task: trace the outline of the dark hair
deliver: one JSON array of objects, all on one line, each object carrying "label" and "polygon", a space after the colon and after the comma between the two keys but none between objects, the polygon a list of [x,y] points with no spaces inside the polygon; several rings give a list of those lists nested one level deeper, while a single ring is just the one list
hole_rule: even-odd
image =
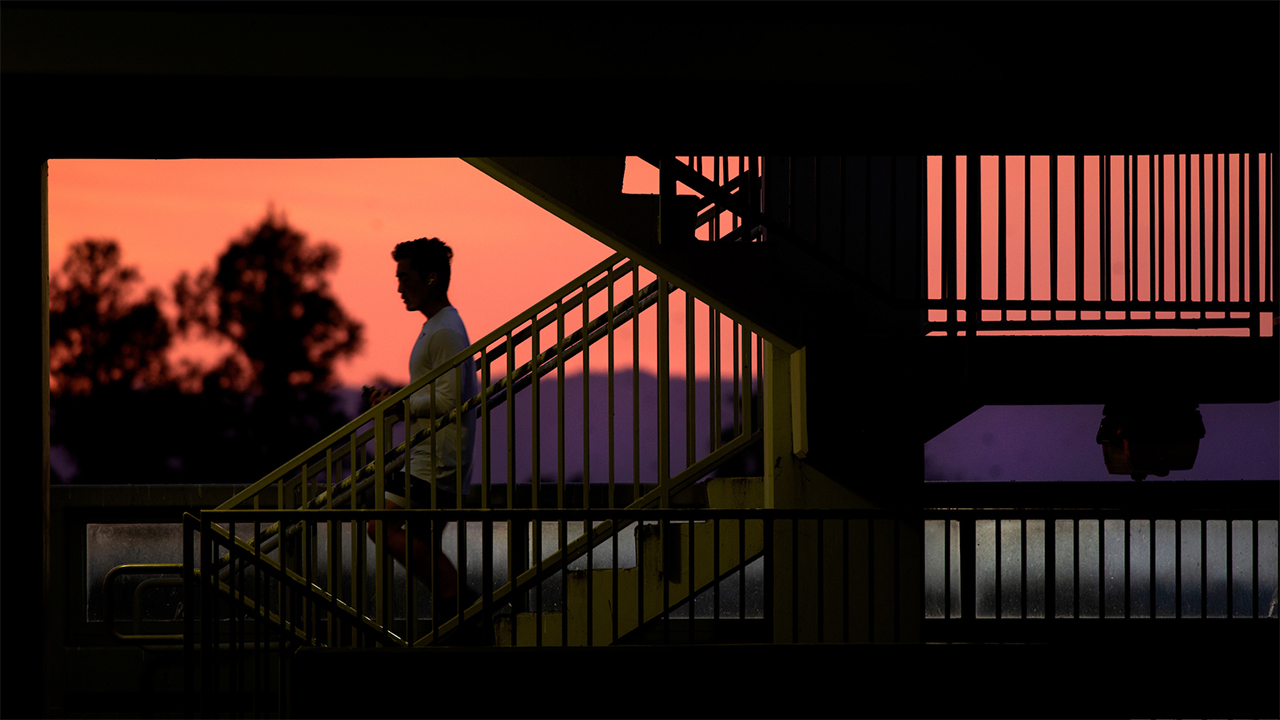
[{"label": "dark hair", "polygon": [[438,238],[419,238],[410,241],[399,243],[392,252],[393,259],[398,261],[404,259],[409,260],[410,267],[425,279],[429,273],[436,272],[438,280],[438,292],[443,293],[448,291],[453,250]]}]

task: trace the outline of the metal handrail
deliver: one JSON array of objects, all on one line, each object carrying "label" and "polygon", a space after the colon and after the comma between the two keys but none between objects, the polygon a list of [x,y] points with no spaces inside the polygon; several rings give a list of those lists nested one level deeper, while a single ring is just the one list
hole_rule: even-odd
[{"label": "metal handrail", "polygon": [[[658,280],[642,289],[638,310],[634,305],[634,298],[628,298],[613,308],[612,312],[600,316],[587,327],[576,331],[567,338],[565,343],[543,353],[523,366],[508,388],[506,378],[488,387],[479,395],[463,403],[461,411],[464,415],[487,401],[487,408],[493,408],[505,401],[509,393],[517,393],[533,383],[536,375],[539,379],[554,369],[553,362],[574,357],[582,351],[584,330],[587,336],[585,344],[590,345],[605,335],[610,327],[617,328],[657,301],[656,296]],[[405,448],[419,442],[456,421],[459,412],[455,410],[391,450],[384,457],[384,468],[393,471],[403,468]],[[343,480],[333,490],[338,492],[332,496],[332,502],[337,505],[349,500],[353,492],[358,494],[374,483],[375,461],[367,464]],[[255,540],[266,552],[274,549],[279,541],[280,528],[278,522],[264,530]],[[305,507],[316,510],[330,505],[330,491],[325,490],[307,501]],[[656,500],[658,489],[637,500],[647,506]],[[285,529],[286,535],[294,533],[301,527],[296,525]],[[669,491],[674,494],[688,485],[682,484]],[[233,498],[218,509],[230,509]]]},{"label": "metal handrail", "polygon": [[[220,507],[226,509],[238,506],[285,477],[314,456],[323,454],[326,450],[337,445],[358,429],[371,421],[381,421],[389,409],[404,401],[416,391],[436,381],[446,373],[499,338],[558,302],[562,298],[580,288],[586,282],[624,258],[621,253],[616,253],[550,294],[530,308],[482,338],[418,380],[411,383],[357,417],[230,499]],[[568,307],[576,307],[582,298],[572,298]],[[627,269],[634,265],[633,261],[628,261]]]},{"label": "metal handrail", "polygon": [[[128,564],[115,567],[108,571],[103,581],[103,592],[105,600],[105,620],[108,631],[119,640],[139,642],[181,642],[185,637],[181,634],[144,634],[124,635],[115,628],[114,597],[112,584],[116,577],[126,574],[152,574],[166,572],[181,574],[184,566],[180,563],[158,563],[156,564]],[[146,581],[135,590],[134,608],[135,628],[137,623],[139,596]],[[174,584],[181,585],[183,581],[179,577]]]}]

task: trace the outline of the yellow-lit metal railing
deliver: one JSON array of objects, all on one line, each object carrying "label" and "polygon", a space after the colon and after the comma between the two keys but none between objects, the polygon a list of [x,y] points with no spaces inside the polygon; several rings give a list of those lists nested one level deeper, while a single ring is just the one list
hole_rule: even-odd
[{"label": "yellow-lit metal railing", "polygon": [[[404,388],[220,506],[219,510],[246,509],[279,511],[377,508],[388,473],[404,468],[406,454],[416,445],[462,428],[457,419],[477,412],[479,503],[482,507],[527,508],[591,507],[591,484],[608,487],[606,506],[616,508],[615,497],[624,495],[630,508],[669,507],[676,496],[760,437],[755,385],[759,380],[760,338],[697,298],[697,293],[656,276],[616,253],[412,384]],[[216,524],[209,528],[240,550],[212,560],[224,582],[238,563],[261,564],[288,579],[291,566],[304,570],[314,567],[318,540],[313,523],[273,521],[247,539],[234,539]],[[549,570],[589,550],[581,541],[543,558],[538,535],[524,526],[508,531],[508,555],[516,560],[512,584],[502,594],[535,587]],[[451,373],[457,387],[468,360],[478,368],[480,392],[436,416],[434,404],[425,429],[396,442],[414,422],[408,402],[412,394]],[[582,377],[582,484],[566,477],[566,414],[577,414],[565,402],[566,371]],[[381,517],[375,520],[375,609],[368,629],[382,628],[387,616],[384,606],[391,575]],[[630,374],[631,457],[617,457],[614,450],[627,447],[613,421],[626,407],[624,372]],[[607,376],[607,422],[593,421],[590,377]],[[543,453],[544,435],[555,437],[555,502],[549,502]],[[332,576],[326,582],[298,581],[292,591],[312,594],[328,603],[335,603]],[[542,408],[554,372],[556,428],[549,432]],[[683,434],[672,408],[673,396],[679,401],[679,358],[684,355]],[[363,579],[365,559],[351,544],[351,583]],[[589,456],[607,435],[607,472]],[[529,436],[527,458],[517,456],[516,429]],[[656,398],[641,397],[641,377],[656,386]],[[593,532],[593,542],[605,542],[613,531],[607,525]],[[642,330],[639,316],[651,307],[653,320]],[[465,533],[459,533],[458,557],[465,558]],[[499,421],[505,428],[505,444],[494,428]],[[330,553],[329,574],[339,572]],[[532,569],[528,557],[543,561]],[[630,334],[620,329],[630,321]]]}]

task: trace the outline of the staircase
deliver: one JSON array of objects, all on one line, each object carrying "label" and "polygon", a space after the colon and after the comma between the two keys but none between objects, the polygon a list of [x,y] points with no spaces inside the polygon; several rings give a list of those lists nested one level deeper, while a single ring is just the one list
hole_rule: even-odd
[{"label": "staircase", "polygon": [[[596,646],[636,640],[633,635],[652,621],[677,614],[695,620],[688,601],[694,596],[696,609],[701,610],[704,603],[711,604],[713,619],[720,620],[719,586],[724,582],[726,591],[736,593],[737,619],[740,624],[747,620],[745,592],[747,566],[764,552],[763,523],[731,518],[714,520],[665,521],[632,526],[635,560],[629,568],[607,561],[611,568],[568,571],[565,582],[563,610],[556,612],[522,612],[498,618],[494,628],[494,643],[501,647]],[[716,496],[719,485],[749,481],[758,492],[762,479],[712,479],[707,481],[708,491]],[[601,549],[609,551],[608,542]]]}]

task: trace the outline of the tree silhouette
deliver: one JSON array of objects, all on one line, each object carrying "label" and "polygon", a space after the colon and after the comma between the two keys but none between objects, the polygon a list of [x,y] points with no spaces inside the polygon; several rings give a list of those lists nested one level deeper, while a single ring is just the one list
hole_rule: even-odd
[{"label": "tree silhouette", "polygon": [[348,316],[329,291],[326,275],[337,267],[337,249],[325,244],[309,246],[305,237],[270,210],[259,226],[246,230],[220,257],[215,270],[205,269],[194,279],[183,273],[174,287],[179,310],[178,331],[185,333],[197,330],[207,336],[223,337],[234,342],[238,348],[213,372],[223,387],[271,395],[291,388],[304,387],[327,390],[333,386],[333,365],[340,359],[352,357],[362,346],[363,326]]},{"label": "tree silhouette", "polygon": [[118,483],[144,477],[153,482],[176,482],[180,454],[171,436],[174,426],[166,421],[179,397],[166,355],[173,336],[168,322],[160,311],[161,293],[152,288],[138,301],[129,300],[140,279],[136,268],[122,265],[122,253],[116,240],[88,239],[72,246],[61,272],[50,280],[51,444],[65,448],[74,458],[79,481]]},{"label": "tree silhouette", "polygon": [[[129,300],[139,282],[137,269],[123,265],[119,245],[112,240],[86,240],[73,246],[60,274],[50,282],[51,444],[63,447],[75,458],[77,482],[106,483],[163,482],[248,483],[256,480],[346,421],[332,395],[335,362],[356,354],[362,342],[362,325],[348,316],[330,292],[326,276],[337,266],[337,250],[324,244],[308,245],[306,237],[269,210],[263,221],[232,241],[213,269],[205,269],[193,278],[184,272],[174,286],[178,315],[174,328],[159,309],[164,299],[159,290],[149,289],[140,300]],[[193,362],[178,374],[165,357],[175,337],[194,333],[229,340],[233,349],[209,368]]]},{"label": "tree silhouette", "polygon": [[265,219],[232,241],[213,269],[202,270],[194,279],[184,272],[175,285],[179,332],[229,339],[235,348],[204,376],[204,394],[211,400],[210,419],[224,428],[219,442],[223,448],[204,458],[205,468],[228,481],[227,472],[245,482],[254,480],[310,445],[345,419],[334,405],[334,364],[359,352],[363,337],[363,325],[348,316],[330,292],[326,276],[338,265],[337,249],[325,244],[308,245],[306,237],[269,209]]},{"label": "tree silhouette", "polygon": [[119,385],[132,389],[162,387],[172,379],[165,353],[171,341],[170,327],[158,308],[162,298],[158,290],[149,290],[141,301],[131,303],[127,297],[139,281],[137,269],[121,265],[121,252],[116,240],[88,239],[71,246],[61,276],[55,275],[50,282],[50,341],[51,391],[55,394],[83,395]]}]

